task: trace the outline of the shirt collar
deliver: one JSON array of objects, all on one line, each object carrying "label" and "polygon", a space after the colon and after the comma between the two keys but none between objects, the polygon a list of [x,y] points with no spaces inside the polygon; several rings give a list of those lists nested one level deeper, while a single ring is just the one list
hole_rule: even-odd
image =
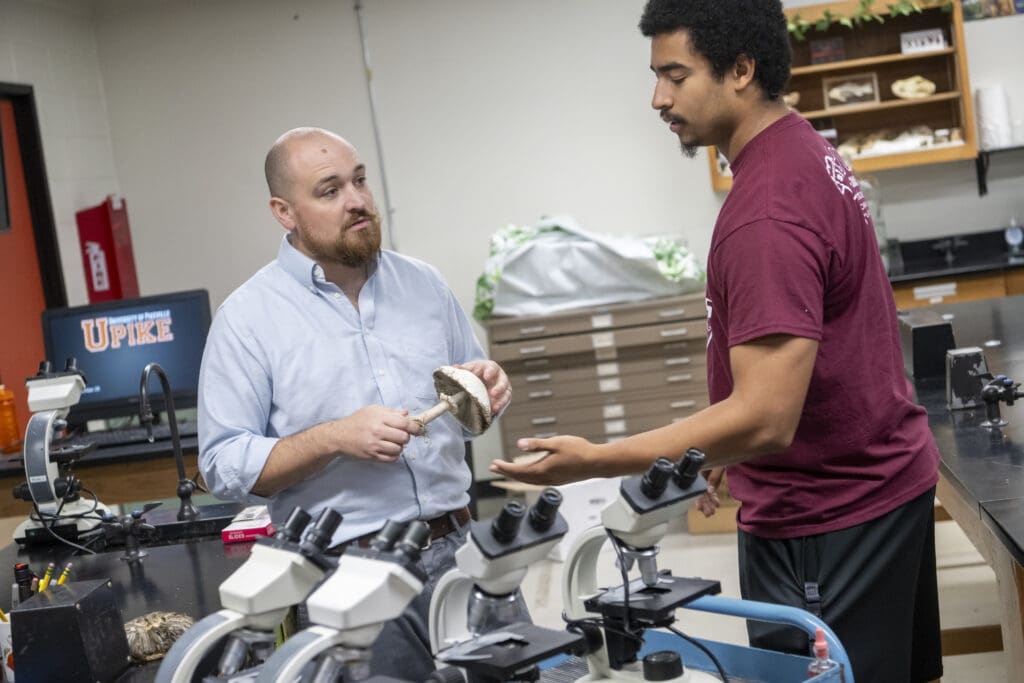
[{"label": "shirt collar", "polygon": [[323,282],[323,270],[317,263],[290,244],[287,234],[282,237],[277,259],[283,270],[305,287],[315,286],[317,282]]}]

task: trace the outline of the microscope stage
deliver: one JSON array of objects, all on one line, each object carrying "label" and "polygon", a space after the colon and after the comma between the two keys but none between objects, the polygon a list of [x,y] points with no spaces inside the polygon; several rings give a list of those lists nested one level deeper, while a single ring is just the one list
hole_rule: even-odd
[{"label": "microscope stage", "polygon": [[[721,593],[721,586],[719,581],[694,578],[675,577],[667,574],[659,574],[657,586],[651,587],[647,586],[639,579],[630,582],[628,616],[633,619],[653,623],[659,623],[671,618],[676,609],[700,597]],[[585,601],[584,606],[587,611],[597,613],[603,616],[624,619],[626,615],[623,586],[617,586]]]}]

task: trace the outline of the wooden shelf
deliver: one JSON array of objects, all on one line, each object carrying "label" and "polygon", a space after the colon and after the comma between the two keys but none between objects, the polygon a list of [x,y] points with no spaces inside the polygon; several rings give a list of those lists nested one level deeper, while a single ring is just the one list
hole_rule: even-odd
[{"label": "wooden shelf", "polygon": [[[878,3],[878,13],[884,15],[884,22],[865,22],[852,29],[833,21],[823,32],[813,28],[806,35],[806,40],[791,39],[793,62],[790,79],[782,92],[799,96],[799,113],[818,128],[835,128],[835,145],[874,135],[888,129],[908,130],[922,125],[934,131],[942,129],[957,130],[963,145],[945,145],[855,159],[852,164],[857,173],[978,158],[977,141],[963,30],[963,9],[958,1],[944,9],[937,0],[917,0],[925,9],[906,16],[893,14]],[[880,101],[829,107],[826,86],[843,82],[860,72],[873,81]],[[829,16],[853,17],[864,0],[839,0],[831,3],[789,8],[784,11],[790,20],[798,16],[812,24]],[[901,34],[940,29],[947,47],[913,54],[901,53]],[[894,98],[890,93],[891,84],[915,75],[933,82],[938,92],[928,97],[909,99]],[[814,40],[841,41],[844,60],[813,65],[812,44]],[[733,177],[720,169],[712,148],[709,161],[713,189],[720,191],[729,190]]]},{"label": "wooden shelf", "polygon": [[895,99],[869,103],[845,105],[840,107],[803,112],[799,112],[803,117],[809,120],[837,117],[898,108],[917,106],[935,102],[954,100],[960,99],[961,95],[960,91],[950,91],[922,98],[910,99]]},{"label": "wooden shelf", "polygon": [[[917,166],[927,164],[976,159],[975,147],[965,144],[930,148],[899,153],[858,158],[853,160],[852,165],[855,173],[862,173]],[[712,176],[712,183],[714,191],[726,191],[732,188],[732,176],[719,174],[713,169]],[[708,148],[710,156],[716,153],[714,148]]]},{"label": "wooden shelf", "polygon": [[954,54],[956,50],[952,47],[922,53],[910,54],[892,54],[849,60],[840,61],[793,68],[790,75],[794,77],[803,75],[816,74],[835,71],[857,69],[877,65],[924,59]]}]

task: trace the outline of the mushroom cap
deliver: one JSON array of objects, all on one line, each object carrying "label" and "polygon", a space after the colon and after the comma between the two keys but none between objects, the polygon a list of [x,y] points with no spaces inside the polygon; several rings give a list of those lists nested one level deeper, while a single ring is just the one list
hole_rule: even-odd
[{"label": "mushroom cap", "polygon": [[459,423],[473,434],[481,434],[489,427],[493,419],[490,407],[490,400],[486,386],[476,375],[465,369],[452,366],[443,366],[436,369],[433,374],[435,389],[440,397],[452,397],[461,392],[466,392],[466,399],[458,402],[451,411]]}]

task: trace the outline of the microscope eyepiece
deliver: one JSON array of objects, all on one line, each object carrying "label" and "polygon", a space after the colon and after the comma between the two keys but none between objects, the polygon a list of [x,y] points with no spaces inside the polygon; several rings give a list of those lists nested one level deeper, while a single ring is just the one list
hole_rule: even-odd
[{"label": "microscope eyepiece", "polygon": [[706,458],[705,454],[697,448],[689,448],[684,457],[678,464],[675,470],[674,477],[675,482],[680,488],[685,489],[689,488],[696,479],[704,465]]},{"label": "microscope eyepiece", "polygon": [[667,458],[663,457],[659,457],[652,465],[648,471],[644,474],[640,484],[640,489],[643,494],[651,499],[655,499],[661,496],[665,491],[672,476],[674,468],[673,462]]},{"label": "microscope eyepiece", "polygon": [[544,532],[551,528],[557,517],[558,510],[563,501],[562,495],[557,489],[551,488],[547,488],[541,494],[537,501],[531,508],[529,514],[529,521],[532,528],[538,532]]},{"label": "microscope eyepiece", "polygon": [[391,550],[395,545],[406,529],[406,525],[402,523],[389,519],[384,526],[373,538],[370,542],[370,547],[382,552]]},{"label": "microscope eyepiece", "polygon": [[44,360],[40,362],[37,374],[37,377],[45,377],[49,375],[52,371],[52,363],[48,360]]},{"label": "microscope eyepiece", "polygon": [[78,370],[78,365],[76,357],[70,357],[66,359],[64,370],[66,372],[74,372]]},{"label": "microscope eyepiece", "polygon": [[491,528],[492,536],[499,542],[504,544],[512,541],[518,533],[522,521],[526,512],[526,508],[521,502],[514,500],[509,500],[492,523]]},{"label": "microscope eyepiece", "polygon": [[310,514],[300,507],[296,506],[289,515],[284,525],[280,530],[277,535],[281,540],[292,542],[297,542],[301,539],[303,531],[309,523],[312,518]]},{"label": "microscope eyepiece", "polygon": [[430,535],[430,527],[426,522],[418,520],[414,520],[409,522],[401,538],[395,545],[395,552],[410,558],[415,559],[419,557],[421,550],[425,547]]},{"label": "microscope eyepiece", "polygon": [[308,528],[302,541],[303,545],[309,544],[321,552],[326,549],[335,531],[340,524],[342,520],[341,514],[331,508],[325,508],[318,516],[313,525]]}]

